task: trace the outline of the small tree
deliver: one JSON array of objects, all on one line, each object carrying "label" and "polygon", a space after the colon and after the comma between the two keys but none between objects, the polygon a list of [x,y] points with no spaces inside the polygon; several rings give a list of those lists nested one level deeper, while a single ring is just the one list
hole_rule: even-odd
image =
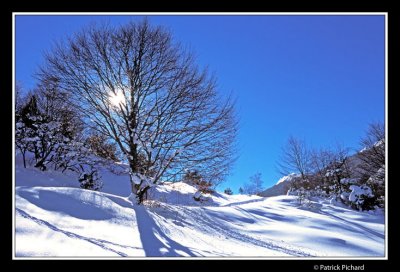
[{"label": "small tree", "polygon": [[244,185],[244,191],[245,193],[250,195],[254,195],[258,194],[262,192],[262,188],[263,182],[261,178],[261,173],[256,173],[255,175],[251,176],[249,182]]},{"label": "small tree", "polygon": [[281,174],[285,176],[295,172],[300,174],[302,179],[306,179],[306,177],[311,171],[311,154],[304,140],[298,139],[292,136],[290,136],[286,144],[282,149],[282,154],[279,162],[278,163],[278,168]]},{"label": "small tree", "polygon": [[310,178],[314,186],[318,186],[324,191],[326,195],[330,195],[332,188],[328,178],[326,174],[331,164],[334,159],[334,155],[332,151],[326,148],[321,148],[317,150],[316,149],[312,150],[310,154],[310,164],[313,174]]},{"label": "small tree", "polygon": [[20,111],[16,115],[16,145],[20,150],[22,154],[24,162],[24,166],[26,167],[25,156],[26,150],[34,153],[36,163],[35,166],[43,170],[46,168],[45,165],[47,157],[50,155],[53,145],[49,136],[53,137],[49,131],[51,128],[53,135],[53,127],[48,127],[54,123],[50,124],[50,120],[43,115],[38,106],[36,95],[32,95],[27,103],[21,107]]},{"label": "small tree", "polygon": [[225,189],[224,192],[225,194],[229,195],[233,195],[233,192],[229,187]]},{"label": "small tree", "polygon": [[349,165],[348,160],[349,155],[348,154],[348,149],[338,144],[335,149],[330,152],[330,161],[324,170],[325,176],[325,180],[331,191],[343,202],[343,198],[341,197],[342,193],[348,191],[349,186],[348,182],[343,182],[344,179],[352,178],[352,172]]},{"label": "small tree", "polygon": [[241,186],[238,191],[240,195],[241,194],[244,194],[244,190]]}]

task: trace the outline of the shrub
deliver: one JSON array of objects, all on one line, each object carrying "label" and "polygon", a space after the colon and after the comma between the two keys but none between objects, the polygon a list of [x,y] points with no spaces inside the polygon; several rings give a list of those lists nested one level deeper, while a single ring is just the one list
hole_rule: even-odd
[{"label": "shrub", "polygon": [[94,190],[98,190],[102,188],[102,181],[101,181],[97,171],[95,170],[93,170],[88,172],[84,171],[83,171],[79,177],[80,187],[84,189]]},{"label": "shrub", "polygon": [[226,188],[224,191],[224,193],[228,195],[232,195],[233,193],[233,192],[230,188]]},{"label": "shrub", "polygon": [[189,171],[185,174],[182,181],[197,188],[198,190],[199,191],[205,194],[214,192],[214,189],[212,188],[213,184],[212,183],[205,180],[197,170],[193,170],[195,171]]}]

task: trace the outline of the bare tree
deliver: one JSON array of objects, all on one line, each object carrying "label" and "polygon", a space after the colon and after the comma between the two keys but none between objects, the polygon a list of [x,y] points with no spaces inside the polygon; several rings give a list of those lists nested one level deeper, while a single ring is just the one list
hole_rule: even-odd
[{"label": "bare tree", "polygon": [[385,169],[385,131],[383,123],[371,123],[368,128],[366,134],[361,140],[361,145],[363,149],[358,155],[358,157],[362,162],[359,167],[362,173],[367,175],[372,176],[376,174],[379,169]]},{"label": "bare tree", "polygon": [[302,179],[306,179],[306,177],[310,172],[311,168],[310,164],[311,156],[310,152],[304,140],[298,139],[292,136],[290,136],[286,144],[282,149],[282,153],[279,163],[278,161],[278,166],[279,172],[283,175],[287,175],[291,173],[296,172],[300,174]]},{"label": "bare tree", "polygon": [[115,142],[124,158],[129,162],[132,193],[136,195],[138,203],[142,202],[145,192],[154,184],[169,180],[177,180],[188,169],[198,169],[204,178],[215,183],[222,181],[233,163],[234,146],[237,124],[234,114],[234,104],[231,99],[224,100],[217,95],[215,78],[195,65],[193,56],[172,40],[171,33],[160,27],[153,27],[145,20],[139,23],[132,22],[117,28],[106,25],[99,26],[93,25],[74,35],[65,42],[57,44],[51,52],[46,54],[45,61],[38,75],[41,81],[52,80],[56,82],[61,90],[71,95],[72,101],[85,118],[86,125]]},{"label": "bare tree", "polygon": [[386,165],[385,158],[385,147],[386,143],[385,134],[385,128],[383,123],[371,123],[369,126],[365,135],[361,140],[362,151],[357,154],[357,156],[361,162],[356,168],[361,176],[361,180],[365,182],[365,184],[371,188],[374,196],[370,199],[373,202],[367,203],[372,206],[377,205],[383,207],[385,206],[385,177],[386,179],[385,170]]},{"label": "bare tree", "polygon": [[317,149],[310,150],[310,162],[311,172],[313,173],[311,177],[311,181],[314,187],[318,186],[325,190],[326,193],[329,194],[331,190],[330,187],[329,180],[326,174],[332,163],[335,159],[335,155],[333,151],[327,148],[321,148]]},{"label": "bare tree", "polygon": [[349,149],[342,146],[344,145],[337,144],[335,148],[329,151],[329,149],[326,154],[328,154],[325,159],[329,162],[324,171],[325,175],[325,181],[336,194],[338,196],[348,188],[349,184],[341,182],[343,178],[352,178],[352,171],[348,161],[349,155]]},{"label": "bare tree", "polygon": [[249,182],[244,184],[244,188],[243,190],[246,194],[253,195],[261,193],[262,191],[263,182],[261,178],[261,172],[260,174],[259,172],[250,177],[250,178]]}]

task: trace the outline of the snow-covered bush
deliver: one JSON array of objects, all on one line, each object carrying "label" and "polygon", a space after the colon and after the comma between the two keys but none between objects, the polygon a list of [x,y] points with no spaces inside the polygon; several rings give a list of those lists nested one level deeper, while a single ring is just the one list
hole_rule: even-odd
[{"label": "snow-covered bush", "polygon": [[356,185],[360,183],[360,178],[342,178],[340,181],[341,184],[345,186]]},{"label": "snow-covered bush", "polygon": [[312,193],[314,190],[314,183],[311,183],[309,179],[306,177],[304,177],[298,176],[294,177],[289,190],[287,194],[297,196],[297,199],[300,205],[301,205],[308,201],[312,195]]},{"label": "snow-covered bush", "polygon": [[351,205],[360,210],[368,210],[372,209],[375,205],[374,200],[374,196],[372,192],[371,188],[366,185],[356,186],[358,185],[351,185],[350,188],[351,192],[348,197],[348,199],[351,204]]},{"label": "snow-covered bush", "polygon": [[288,190],[286,195],[290,196],[294,196],[297,195],[296,190],[292,188],[288,188],[290,189]]},{"label": "snow-covered bush", "polygon": [[300,205],[302,205],[306,203],[310,200],[311,195],[310,192],[312,191],[306,189],[302,187],[298,188],[293,188],[293,187],[288,190],[287,195],[297,196],[297,201],[298,201]]},{"label": "snow-covered bush", "polygon": [[195,191],[197,192],[193,195],[193,199],[196,201],[201,201],[202,193],[201,191]]},{"label": "snow-covered bush", "polygon": [[366,180],[366,185],[370,187],[372,190],[375,197],[375,203],[378,207],[382,207],[382,209],[385,205],[385,170],[383,165],[376,173],[369,177],[367,181]]},{"label": "snow-covered bush", "polygon": [[308,201],[309,201],[309,196],[310,198],[309,191],[304,189],[305,188],[301,188],[297,190],[297,194],[299,203],[301,205]]}]

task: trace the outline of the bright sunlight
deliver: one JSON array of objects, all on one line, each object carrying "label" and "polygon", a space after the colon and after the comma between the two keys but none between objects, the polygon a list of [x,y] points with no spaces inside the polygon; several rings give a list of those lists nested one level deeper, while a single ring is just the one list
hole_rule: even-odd
[{"label": "bright sunlight", "polygon": [[125,102],[125,98],[123,92],[121,90],[117,90],[116,94],[112,93],[110,96],[110,103],[115,106],[117,106],[121,104],[121,103],[124,104]]}]

